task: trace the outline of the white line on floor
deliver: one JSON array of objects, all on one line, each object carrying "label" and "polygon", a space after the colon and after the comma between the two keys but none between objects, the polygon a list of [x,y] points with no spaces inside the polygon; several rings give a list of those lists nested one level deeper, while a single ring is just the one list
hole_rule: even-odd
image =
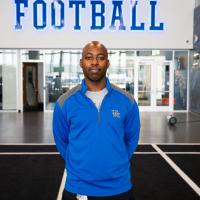
[{"label": "white line on floor", "polygon": [[200,153],[200,152],[163,152],[166,154],[181,154],[194,155],[199,155]]},{"label": "white line on floor", "polygon": [[134,154],[160,154],[157,152],[136,152],[138,151],[134,152]]},{"label": "white line on floor", "polygon": [[189,177],[168,157],[157,145],[153,144],[152,143],[153,148],[158,152],[172,168],[180,175],[193,190],[200,196],[200,189]]},{"label": "white line on floor", "polygon": [[61,200],[62,199],[62,195],[65,185],[65,181],[67,173],[66,175],[66,170],[65,168],[63,175],[61,183],[58,194],[57,199],[57,200]]},{"label": "white line on floor", "polygon": [[200,145],[200,143],[139,143],[139,145],[150,145],[154,144],[159,145]]},{"label": "white line on floor", "polygon": [[0,155],[57,155],[60,153],[56,152],[0,152]]},{"label": "white line on floor", "polygon": [[[199,155],[200,153],[200,152],[163,152],[166,154],[182,154],[195,155]],[[133,154],[159,154],[159,152],[137,152],[137,151]]]},{"label": "white line on floor", "polygon": [[34,147],[34,145],[37,146],[41,146],[39,145],[43,146],[50,145],[55,145],[55,143],[0,143],[0,145],[15,145],[13,146],[17,145],[16,146],[22,145],[29,146],[33,145]]}]

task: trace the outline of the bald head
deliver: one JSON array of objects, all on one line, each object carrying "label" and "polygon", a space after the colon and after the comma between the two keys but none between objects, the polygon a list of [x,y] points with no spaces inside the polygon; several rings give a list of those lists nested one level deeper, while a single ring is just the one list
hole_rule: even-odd
[{"label": "bald head", "polygon": [[92,41],[84,46],[82,53],[82,57],[80,60],[80,67],[82,68],[83,72],[86,82],[87,86],[92,90],[92,87],[100,84],[101,87],[97,89],[99,89],[99,90],[105,87],[106,76],[106,72],[108,68],[110,63],[109,64],[107,48],[102,44],[97,41]]},{"label": "bald head", "polygon": [[102,49],[106,56],[107,58],[108,56],[108,54],[107,49],[104,45],[97,41],[91,41],[90,43],[86,44],[83,48],[82,53],[82,57],[87,53],[88,49],[95,47],[98,48]]}]

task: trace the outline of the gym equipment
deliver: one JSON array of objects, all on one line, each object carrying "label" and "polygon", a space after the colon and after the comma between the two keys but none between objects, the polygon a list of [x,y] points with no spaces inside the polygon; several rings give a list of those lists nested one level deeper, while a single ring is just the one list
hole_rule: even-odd
[{"label": "gym equipment", "polygon": [[168,124],[172,126],[174,126],[177,122],[177,118],[175,116],[171,114],[172,115],[169,115],[167,116]]}]

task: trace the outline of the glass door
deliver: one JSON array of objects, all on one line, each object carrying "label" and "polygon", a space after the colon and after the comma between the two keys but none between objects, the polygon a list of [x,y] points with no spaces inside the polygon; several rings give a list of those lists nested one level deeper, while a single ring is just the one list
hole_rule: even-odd
[{"label": "glass door", "polygon": [[172,82],[172,74],[173,74],[171,61],[167,61],[160,59],[155,58],[157,59],[146,60],[148,59],[142,59],[138,60],[136,67],[137,69],[137,76],[135,77],[137,90],[136,89],[136,94],[135,96],[138,102],[141,111],[170,111],[173,109],[172,90],[173,83]]},{"label": "glass door", "polygon": [[152,90],[152,70],[153,64],[150,62],[139,62],[138,69],[138,103],[140,107],[144,107],[150,109],[151,109],[152,103],[152,94],[151,96]]},{"label": "glass door", "polygon": [[154,87],[155,89],[153,90],[154,102],[154,110],[157,111],[172,111],[173,109],[173,105],[174,103],[172,91],[173,91],[173,75],[172,62],[168,61],[156,60],[154,63],[154,69],[152,70],[154,75]]}]

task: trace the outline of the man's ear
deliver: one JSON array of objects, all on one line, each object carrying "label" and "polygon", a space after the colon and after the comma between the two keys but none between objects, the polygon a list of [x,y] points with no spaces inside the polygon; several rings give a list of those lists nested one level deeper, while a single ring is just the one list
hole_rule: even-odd
[{"label": "man's ear", "polygon": [[79,64],[82,69],[83,63],[82,64],[83,60],[81,59],[80,58]]},{"label": "man's ear", "polygon": [[110,61],[108,59],[107,61],[107,69],[108,69],[110,65]]}]

